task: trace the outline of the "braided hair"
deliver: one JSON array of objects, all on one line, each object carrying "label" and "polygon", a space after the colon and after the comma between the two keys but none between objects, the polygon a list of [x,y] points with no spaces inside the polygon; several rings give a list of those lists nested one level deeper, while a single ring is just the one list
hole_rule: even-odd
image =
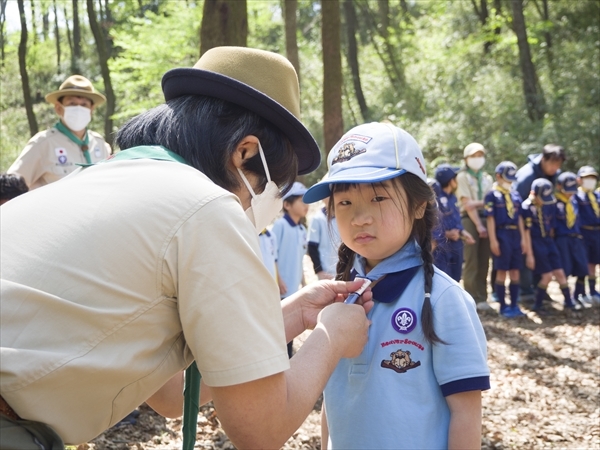
[{"label": "braided hair", "polygon": [[[406,193],[405,198],[409,216],[412,220],[411,238],[416,239],[421,249],[421,256],[423,260],[424,278],[424,301],[421,313],[422,327],[425,339],[431,344],[445,342],[439,338],[434,329],[433,310],[431,304],[431,295],[434,272],[432,249],[432,231],[437,224],[438,216],[435,195],[431,187],[417,176],[411,173],[406,173],[391,180],[398,194],[400,185]],[[356,253],[342,242],[338,251],[338,261],[336,269],[336,280],[349,280]],[[332,193],[347,191],[357,184],[346,183],[332,184]],[[334,202],[330,201],[328,207],[328,218],[334,217]]]}]

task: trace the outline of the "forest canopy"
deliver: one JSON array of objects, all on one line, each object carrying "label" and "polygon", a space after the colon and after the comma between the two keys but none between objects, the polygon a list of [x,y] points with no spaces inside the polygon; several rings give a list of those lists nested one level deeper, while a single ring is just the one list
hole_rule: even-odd
[{"label": "forest canopy", "polygon": [[[299,66],[303,119],[326,155],[325,123],[334,116],[324,100],[326,94],[340,91],[341,122],[333,127],[335,137],[360,122],[386,119],[414,134],[431,168],[441,162],[460,163],[464,146],[476,140],[488,148],[487,170],[492,170],[498,161],[509,159],[520,165],[549,142],[565,146],[568,158],[564,168],[574,170],[584,164],[600,165],[600,3],[596,0],[405,0],[237,1],[245,6],[241,13],[230,7],[231,23],[247,24],[245,36],[216,35],[203,20],[208,6],[232,4],[235,0],[178,0],[2,0],[2,33],[0,93],[0,171],[6,170],[32,135],[32,121],[27,112],[25,98],[31,101],[31,113],[40,132],[58,120],[51,105],[43,97],[74,72],[88,77],[101,92],[111,91],[115,103],[96,110],[90,129],[109,135],[131,117],[164,101],[159,83],[163,74],[171,68],[193,66],[205,45],[232,42],[281,53]],[[23,26],[17,30],[7,28],[8,1],[22,7],[27,39],[23,47]],[[329,63],[331,49],[340,53],[341,77],[324,78],[324,53]],[[23,69],[19,63],[19,46],[23,52],[29,94],[24,97]],[[305,181],[310,184],[325,172],[324,164]],[[329,47],[331,32],[337,37],[339,27],[340,46]]]}]

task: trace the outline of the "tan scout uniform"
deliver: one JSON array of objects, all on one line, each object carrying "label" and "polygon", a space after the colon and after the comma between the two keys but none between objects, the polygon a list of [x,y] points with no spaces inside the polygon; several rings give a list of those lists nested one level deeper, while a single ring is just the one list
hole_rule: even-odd
[{"label": "tan scout uniform", "polygon": [[[483,200],[486,194],[491,190],[493,183],[492,177],[488,173],[483,173],[481,199],[479,197],[478,179],[463,169],[457,175],[457,189],[455,194],[459,201],[459,207],[464,229],[470,233],[475,240],[475,245],[464,245],[464,258],[463,281],[465,290],[470,293],[478,304],[487,301],[487,277],[491,255],[489,243],[489,239],[480,239],[476,226],[467,214],[462,203],[461,198],[465,197],[471,200]],[[483,217],[484,207],[482,206],[477,212],[483,226],[486,227],[486,221]]]},{"label": "tan scout uniform", "polygon": [[[21,175],[31,190],[55,182],[69,174],[78,167],[76,163],[87,163],[80,146],[75,143],[65,135],[55,128],[50,128],[33,136],[14,163],[13,163],[6,173],[17,173]],[[89,153],[93,163],[107,158],[111,152],[110,146],[105,141],[101,135],[92,131],[88,131],[89,139]]]},{"label": "tan scout uniform", "polygon": [[[236,196],[215,185],[199,171],[180,163],[145,159],[130,161],[115,161],[88,168],[78,174],[28,194],[28,202],[12,201],[3,206],[1,230],[2,301],[0,307],[0,394],[21,418],[48,423],[68,445],[88,441],[120,420],[159,389],[169,379],[196,359],[205,382],[212,387],[245,383],[289,369],[278,287],[261,261],[258,239]],[[48,202],[69,195],[69,202]],[[38,227],[39,217],[44,217],[44,227]]]}]

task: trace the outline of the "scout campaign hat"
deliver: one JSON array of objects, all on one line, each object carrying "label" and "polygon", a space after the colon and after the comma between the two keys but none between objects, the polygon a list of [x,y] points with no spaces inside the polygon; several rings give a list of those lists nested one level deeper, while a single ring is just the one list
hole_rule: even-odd
[{"label": "scout campaign hat", "polygon": [[373,122],[354,127],[343,136],[334,146],[328,156],[328,178],[310,187],[304,196],[304,203],[312,203],[330,196],[332,184],[347,183],[375,183],[394,178],[408,172],[417,176],[427,183],[425,163],[421,150],[413,137],[404,130],[389,123],[381,123]]},{"label": "scout campaign hat", "polygon": [[212,48],[203,55],[193,68],[178,68],[170,70],[162,78],[162,88],[166,101],[185,95],[203,95],[221,99],[245,108],[269,121],[286,135],[298,157],[298,174],[302,175],[312,172],[319,166],[321,157],[318,145],[308,130],[300,121],[300,96],[297,74],[291,63],[284,57],[276,53],[250,48],[229,46]]},{"label": "scout campaign hat", "polygon": [[455,167],[445,163],[437,166],[435,173],[435,179],[442,185],[446,185],[454,178],[455,178],[460,170],[460,167]]},{"label": "scout campaign hat", "polygon": [[517,176],[516,178],[517,166],[513,162],[509,161],[503,161],[497,165],[495,169],[495,173],[499,175],[506,181],[511,182],[516,182]]},{"label": "scout campaign hat", "polygon": [[80,75],[72,75],[65,80],[60,86],[58,91],[51,92],[45,96],[46,101],[52,104],[56,103],[58,99],[67,95],[84,97],[90,99],[93,103],[96,106],[100,105],[106,101],[106,97],[95,90],[91,82],[86,78]]}]

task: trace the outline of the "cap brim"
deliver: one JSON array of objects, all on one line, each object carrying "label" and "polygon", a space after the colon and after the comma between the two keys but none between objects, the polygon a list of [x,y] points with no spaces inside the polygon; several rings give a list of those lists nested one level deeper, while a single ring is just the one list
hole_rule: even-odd
[{"label": "cap brim", "polygon": [[286,135],[298,157],[298,174],[303,175],[312,172],[320,165],[321,155],[318,145],[306,127],[289,111],[279,103],[261,92],[246,84],[229,77],[213,72],[191,68],[177,68],[169,71],[162,77],[162,87],[164,95],[166,101],[185,95],[203,95],[217,98],[244,107],[269,121]]},{"label": "cap brim", "polygon": [[87,98],[93,102],[94,106],[98,106],[105,103],[106,99],[104,95],[97,93],[90,93],[86,91],[79,89],[63,89],[65,90],[57,91],[53,92],[46,95],[45,98],[48,103],[55,104],[59,98],[66,96],[77,96]]},{"label": "cap brim", "polygon": [[330,176],[324,181],[322,181],[310,187],[304,195],[303,201],[306,203],[313,203],[328,197],[331,195],[330,184],[355,183],[373,183],[385,181],[396,177],[406,173],[406,169],[374,168],[357,167],[347,169]]},{"label": "cap brim", "polygon": [[581,178],[589,176],[596,176],[594,177],[598,178],[598,173],[595,171],[589,171],[587,172],[582,172],[581,174],[577,175]]}]

